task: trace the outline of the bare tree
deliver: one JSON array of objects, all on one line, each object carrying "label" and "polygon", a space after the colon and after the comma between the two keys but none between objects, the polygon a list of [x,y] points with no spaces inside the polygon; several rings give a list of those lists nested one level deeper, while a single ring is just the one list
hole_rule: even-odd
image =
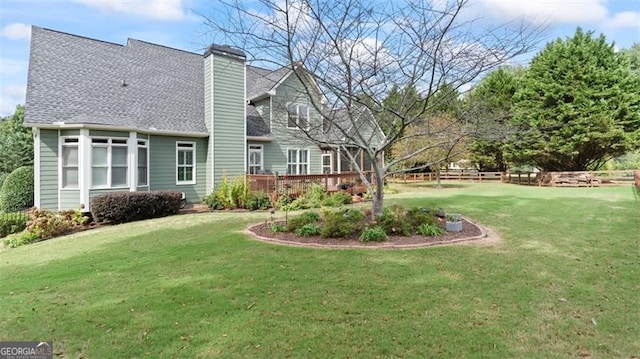
[{"label": "bare tree", "polygon": [[[258,0],[250,3],[240,0],[221,0],[223,12],[204,17],[206,23],[221,40],[244,50],[250,59],[267,66],[289,66],[305,85],[305,89],[312,99],[318,99],[312,105],[324,118],[325,128],[320,124],[298,132],[308,140],[321,145],[344,149],[364,182],[373,195],[373,216],[382,213],[384,197],[382,184],[398,163],[436,148],[431,141],[385,163],[382,157],[394,144],[415,137],[432,135],[427,128],[420,129],[419,123],[432,108],[438,105],[433,99],[444,84],[455,91],[465,89],[482,74],[528,51],[540,40],[541,30],[519,23],[487,25],[472,15],[471,0],[437,0],[374,1],[352,0]],[[384,107],[383,100],[394,84],[418,89],[420,101],[415,104],[415,97],[407,97],[392,107]],[[372,145],[371,131],[359,131],[363,112],[372,114],[386,134],[381,144]],[[356,148],[371,161],[374,181],[369,181],[347,148]],[[330,132],[340,136],[327,136],[327,122],[331,128]],[[461,126],[451,126],[458,131]]]}]

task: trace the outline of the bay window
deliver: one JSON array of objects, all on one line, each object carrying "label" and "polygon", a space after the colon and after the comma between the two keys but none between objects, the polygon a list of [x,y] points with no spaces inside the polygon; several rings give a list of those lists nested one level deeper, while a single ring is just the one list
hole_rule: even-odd
[{"label": "bay window", "polygon": [[74,189],[78,188],[79,162],[79,151],[78,144],[79,142],[78,138],[64,138],[62,145],[62,188],[70,188]]},{"label": "bay window", "polygon": [[92,188],[119,188],[128,187],[127,172],[128,174],[128,154],[127,139],[103,138],[92,138],[91,143],[91,184]]},{"label": "bay window", "polygon": [[148,144],[146,140],[137,140],[137,147],[137,186],[148,186]]}]

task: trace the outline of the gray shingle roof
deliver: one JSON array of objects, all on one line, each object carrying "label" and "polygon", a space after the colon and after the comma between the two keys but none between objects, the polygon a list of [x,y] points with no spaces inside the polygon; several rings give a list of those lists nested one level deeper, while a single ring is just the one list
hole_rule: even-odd
[{"label": "gray shingle roof", "polygon": [[254,106],[248,105],[246,108],[247,122],[246,135],[256,137],[268,137],[272,136],[269,127],[266,123],[262,117],[257,111]]},{"label": "gray shingle roof", "polygon": [[25,113],[25,122],[33,124],[50,124],[54,122],[93,124],[135,127],[142,129],[154,128],[160,131],[207,133],[204,123],[204,59],[202,55],[130,39],[125,46],[82,37],[33,26],[31,40],[31,53]]},{"label": "gray shingle roof", "polygon": [[289,67],[283,67],[276,70],[270,70],[248,65],[246,68],[246,79],[247,83],[246,90],[246,95],[247,99],[252,99],[258,97],[267,93],[275,87],[291,70]]}]

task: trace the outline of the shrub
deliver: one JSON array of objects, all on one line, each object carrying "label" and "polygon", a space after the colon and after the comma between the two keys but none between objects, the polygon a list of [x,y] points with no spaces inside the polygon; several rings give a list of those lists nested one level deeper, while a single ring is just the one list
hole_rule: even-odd
[{"label": "shrub", "polygon": [[9,173],[4,172],[0,172],[0,188],[1,188],[6,178],[9,174]]},{"label": "shrub", "polygon": [[146,219],[162,217],[179,213],[180,208],[181,192],[177,191],[156,191],[154,192],[113,192],[100,195],[94,197],[91,202],[92,214],[95,221],[113,224],[129,222]]},{"label": "shrub", "polygon": [[30,219],[26,227],[25,231],[35,234],[38,240],[50,238],[62,235],[72,231],[72,229],[76,226],[70,217],[50,210],[33,208],[29,212]]},{"label": "shrub", "polygon": [[345,192],[337,192],[327,197],[323,200],[322,205],[330,207],[338,207],[344,205],[351,204],[352,202],[352,196],[349,194]]},{"label": "shrub", "polygon": [[21,232],[10,235],[4,239],[4,245],[11,248],[15,248],[24,245],[39,241],[39,237],[34,233],[25,230]]},{"label": "shrub", "polygon": [[0,190],[0,211],[9,212],[19,211],[33,206],[34,202],[34,174],[32,166],[24,166],[15,170],[7,176]]},{"label": "shrub", "polygon": [[393,206],[384,208],[382,214],[375,219],[388,235],[395,235],[408,236],[413,232],[411,224],[405,219],[406,212],[402,206],[394,205]]},{"label": "shrub", "polygon": [[420,234],[424,236],[437,236],[447,233],[436,223],[437,224],[427,223],[423,223],[422,225],[418,226],[417,231]]},{"label": "shrub", "polygon": [[358,239],[362,242],[383,241],[389,239],[383,228],[379,226],[371,226],[364,229]]},{"label": "shrub", "polygon": [[277,208],[281,210],[289,210],[289,209],[288,205],[292,203],[293,202],[293,198],[289,195],[288,194],[284,194],[279,196],[277,203]]},{"label": "shrub", "polygon": [[271,208],[272,205],[270,197],[266,194],[262,192],[255,193],[251,193],[247,196],[246,201],[246,208],[250,210],[265,210]]},{"label": "shrub", "polygon": [[217,185],[213,192],[204,198],[203,202],[211,209],[217,210],[222,209],[232,209],[247,208],[246,205],[250,192],[249,187],[244,178],[240,177],[230,183],[225,175],[223,177],[221,183]]},{"label": "shrub", "polygon": [[364,213],[359,210],[351,209],[341,209],[336,211],[327,211],[323,213],[324,225],[322,228],[321,235],[326,238],[347,237],[359,231],[363,228],[363,224],[365,217]]},{"label": "shrub", "polygon": [[277,233],[286,232],[286,227],[283,225],[279,223],[271,223],[269,226],[269,230],[274,233]]},{"label": "shrub", "polygon": [[417,231],[419,226],[423,224],[429,224],[436,225],[438,224],[435,210],[429,208],[421,207],[413,207],[406,212],[406,220],[411,226],[413,232]]},{"label": "shrub", "polygon": [[23,231],[26,227],[29,217],[27,213],[21,212],[12,212],[10,213],[0,213],[0,238],[5,237],[8,235],[16,233]]},{"label": "shrub", "polygon": [[310,208],[318,208],[322,206],[323,202],[328,195],[327,194],[324,187],[318,184],[313,183],[309,191],[304,196],[309,200]]},{"label": "shrub", "polygon": [[321,228],[318,224],[314,223],[309,223],[305,225],[297,229],[297,230],[294,232],[300,236],[307,237],[311,236],[318,235],[321,233]]},{"label": "shrub", "polygon": [[287,225],[287,230],[291,232],[295,231],[304,226],[308,224],[313,224],[317,222],[320,218],[317,212],[309,211],[303,213],[299,216],[289,219]]}]

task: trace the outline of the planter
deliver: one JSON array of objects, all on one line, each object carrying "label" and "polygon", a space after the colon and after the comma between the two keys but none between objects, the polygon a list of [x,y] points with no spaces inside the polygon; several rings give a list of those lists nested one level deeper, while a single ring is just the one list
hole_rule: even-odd
[{"label": "planter", "polygon": [[461,216],[458,214],[451,214],[446,216],[445,227],[446,231],[451,232],[458,232],[462,231],[462,223]]}]

